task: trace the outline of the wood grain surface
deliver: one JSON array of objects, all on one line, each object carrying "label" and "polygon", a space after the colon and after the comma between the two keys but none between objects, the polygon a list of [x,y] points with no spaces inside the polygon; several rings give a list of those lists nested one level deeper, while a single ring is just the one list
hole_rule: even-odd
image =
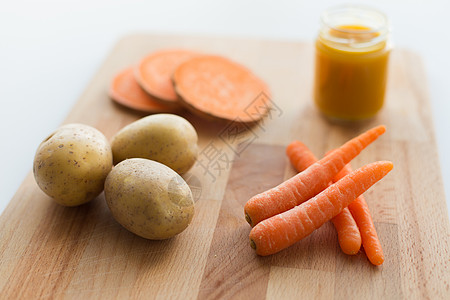
[{"label": "wood grain surface", "polygon": [[[450,299],[449,240],[449,224],[424,71],[419,56],[405,50],[394,50],[391,61],[386,106],[375,119],[355,125],[330,123],[320,116],[312,104],[313,45],[308,43],[221,38],[139,34],[125,37],[117,44],[70,113],[64,123],[79,122],[96,127],[110,139],[123,126],[143,116],[113,103],[107,96],[108,84],[119,69],[138,62],[146,53],[163,48],[187,48],[207,53],[222,54],[244,64],[269,83],[275,107],[263,121],[251,127],[238,127],[231,123],[204,120],[187,112],[180,113],[191,122],[199,133],[201,151],[196,165],[185,177],[191,186],[196,200],[196,215],[186,231],[172,239],[163,241],[149,241],[136,236],[122,228],[112,217],[105,203],[103,194],[90,203],[76,208],[68,208],[57,205],[38,188],[30,172],[0,218],[0,299],[299,299]],[[295,173],[284,155],[285,146],[294,139],[304,141],[318,157],[365,130],[382,122],[389,131],[354,160],[354,168],[379,159],[394,161],[394,171],[365,194],[387,258],[381,267],[371,266],[363,251],[354,256],[347,256],[340,251],[334,229],[329,223],[295,245],[271,257],[257,257],[248,242],[249,227],[243,216],[243,206],[249,197],[281,182]]]}]

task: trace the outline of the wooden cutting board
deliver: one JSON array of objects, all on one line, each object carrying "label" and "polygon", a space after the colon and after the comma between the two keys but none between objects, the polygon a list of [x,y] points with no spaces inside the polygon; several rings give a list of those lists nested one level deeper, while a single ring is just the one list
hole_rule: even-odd
[{"label": "wooden cutting board", "polygon": [[[149,241],[131,234],[112,219],[102,195],[92,202],[77,208],[67,208],[57,205],[38,188],[30,172],[0,218],[0,294],[3,299],[66,298],[85,299],[89,298],[196,299],[314,299],[449,299],[449,224],[424,71],[420,58],[409,51],[395,50],[392,56],[386,106],[376,119],[358,125],[346,126],[329,123],[319,115],[312,104],[313,45],[304,43],[240,39],[153,35],[133,35],[122,39],[115,47],[64,122],[80,122],[96,127],[110,138],[122,127],[142,116],[115,104],[107,96],[107,89],[112,76],[122,68],[135,63],[146,54],[157,49],[182,47],[225,55],[247,66],[269,83],[273,93],[272,101],[275,105],[270,115],[259,124],[243,131],[232,124],[203,120],[189,113],[182,113],[199,131],[201,151],[198,162],[190,173],[186,175],[196,198],[196,215],[186,231],[172,239],[164,241]],[[302,140],[319,156],[365,130],[380,123],[386,124],[389,131],[354,160],[354,168],[376,160],[390,160],[394,162],[395,170],[365,194],[385,252],[386,262],[378,268],[369,263],[363,251],[353,257],[340,252],[334,227],[327,223],[307,238],[290,248],[270,257],[257,257],[249,245],[248,236],[250,229],[243,216],[243,205],[252,195],[276,185],[295,173],[284,155],[285,146],[294,139]]]}]

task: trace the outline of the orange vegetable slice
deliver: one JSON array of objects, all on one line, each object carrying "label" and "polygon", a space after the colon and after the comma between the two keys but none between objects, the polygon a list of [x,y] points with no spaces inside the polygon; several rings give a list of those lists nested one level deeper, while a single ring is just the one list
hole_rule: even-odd
[{"label": "orange vegetable slice", "polygon": [[224,57],[218,56],[201,56],[191,59],[180,65],[175,71],[173,75],[173,82],[177,93],[182,103],[194,112],[199,114],[221,119],[245,123],[258,121],[267,113],[270,108],[270,103],[268,87],[264,82],[245,67]]},{"label": "orange vegetable slice", "polygon": [[134,67],[129,67],[119,72],[113,79],[109,89],[109,95],[111,99],[120,104],[129,108],[139,111],[148,113],[171,112],[175,112],[174,108],[162,104],[154,100],[154,98],[147,94],[139,85],[134,76]]},{"label": "orange vegetable slice", "polygon": [[148,93],[164,104],[170,105],[177,104],[178,102],[177,96],[173,87],[172,79],[171,78],[174,71],[179,65],[199,55],[200,54],[187,50],[163,50],[152,53],[141,60],[138,66],[136,74],[136,78],[141,87]]}]

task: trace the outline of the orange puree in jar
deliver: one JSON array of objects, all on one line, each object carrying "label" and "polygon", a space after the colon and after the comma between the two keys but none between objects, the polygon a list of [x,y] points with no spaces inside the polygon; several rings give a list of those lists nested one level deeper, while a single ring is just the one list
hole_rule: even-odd
[{"label": "orange puree in jar", "polygon": [[[329,11],[327,17],[322,19],[323,25],[316,42],[316,67],[314,93],[315,102],[320,111],[326,116],[333,119],[348,120],[360,120],[372,117],[382,108],[384,102],[387,76],[387,70],[390,48],[387,37],[388,32],[385,16],[375,11],[367,10],[366,8],[352,7],[345,9],[341,6],[338,13],[342,16],[333,15],[333,11]],[[354,20],[359,23],[339,23],[344,22],[354,21],[350,17],[356,8],[359,17]],[[371,13],[375,13],[379,18],[374,21],[369,18]],[[364,10],[368,15],[361,16],[360,9]],[[366,22],[370,25],[360,24]],[[376,21],[380,21],[378,25]]]}]

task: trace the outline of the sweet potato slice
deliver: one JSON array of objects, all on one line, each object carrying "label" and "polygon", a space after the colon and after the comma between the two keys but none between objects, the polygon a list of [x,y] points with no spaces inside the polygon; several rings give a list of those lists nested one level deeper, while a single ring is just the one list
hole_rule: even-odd
[{"label": "sweet potato slice", "polygon": [[175,69],[182,63],[192,58],[200,55],[200,54],[187,50],[177,49],[179,50],[163,50],[156,52],[150,54],[141,60],[139,64],[135,75],[138,82],[143,89],[162,103],[169,105],[177,104],[178,100],[172,84],[171,77]]},{"label": "sweet potato slice", "polygon": [[135,79],[134,74],[134,67],[128,67],[117,74],[112,81],[109,90],[109,95],[111,99],[124,106],[140,111],[148,113],[170,112],[174,112],[176,109],[172,107],[162,104],[156,101],[141,88]]},{"label": "sweet potato slice", "polygon": [[270,107],[269,93],[267,85],[250,71],[250,70],[239,64],[221,56],[202,56],[191,59],[180,65],[175,71],[173,75],[173,80],[175,89],[183,104],[196,113],[224,120],[229,120],[244,123],[249,123],[257,121],[263,117],[268,111]]}]

